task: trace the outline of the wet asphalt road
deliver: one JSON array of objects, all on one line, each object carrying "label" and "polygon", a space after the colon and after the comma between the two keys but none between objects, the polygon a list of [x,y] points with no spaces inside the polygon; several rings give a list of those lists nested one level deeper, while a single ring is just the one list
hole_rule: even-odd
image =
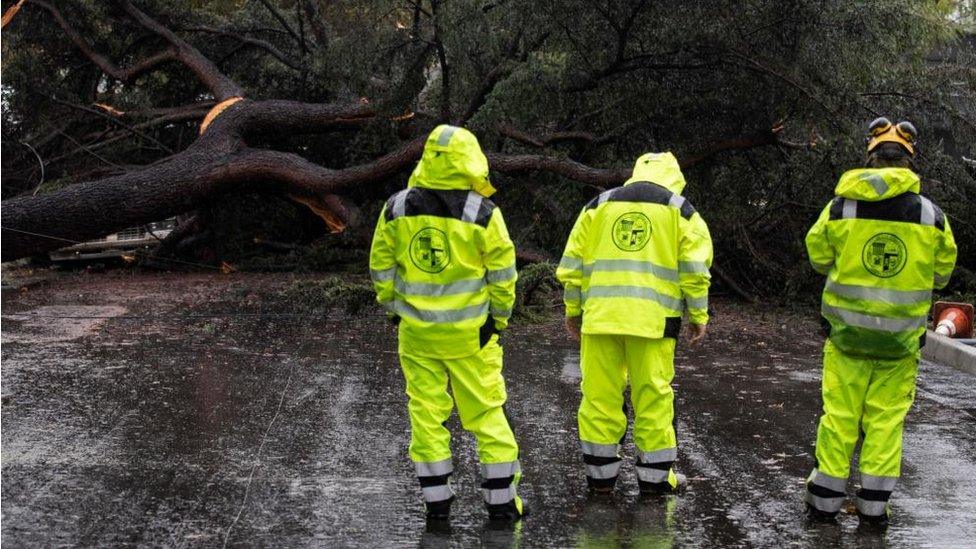
[{"label": "wet asphalt road", "polygon": [[[801,518],[803,481],[813,462],[810,456],[819,406],[819,341],[804,324],[770,337],[721,320],[737,305],[721,303],[707,346],[679,351],[676,380],[680,470],[691,478],[689,491],[677,497],[639,501],[632,459],[628,459],[613,500],[586,499],[574,420],[579,378],[577,353],[553,321],[543,326],[517,326],[504,338],[510,414],[523,449],[524,482],[521,490],[533,514],[514,529],[489,527],[480,501],[473,439],[452,418],[458,498],[449,530],[426,529],[412,468],[406,456],[408,432],[402,377],[397,367],[393,331],[377,314],[359,318],[167,320],[35,320],[14,314],[111,316],[142,313],[141,303],[119,304],[121,298],[54,291],[43,307],[4,294],[2,389],[2,543],[11,547],[72,545],[229,546],[543,546],[630,547],[731,546],[976,547],[976,378],[940,365],[922,364],[917,400],[906,429],[904,477],[893,500],[895,521],[885,536],[857,531],[857,517],[845,514],[838,525],[810,526]],[[745,325],[777,328],[780,319],[757,316]]]}]

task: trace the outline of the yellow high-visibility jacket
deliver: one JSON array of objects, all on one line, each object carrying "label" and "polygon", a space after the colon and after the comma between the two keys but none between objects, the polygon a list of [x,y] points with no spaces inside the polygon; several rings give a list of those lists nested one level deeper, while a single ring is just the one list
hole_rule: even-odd
[{"label": "yellow high-visibility jacket", "polygon": [[474,134],[462,128],[441,124],[427,138],[422,158],[409,179],[408,188],[393,195],[383,208],[375,229],[370,256],[370,272],[378,300],[392,316],[400,317],[399,352],[417,356],[444,358],[459,358],[477,353],[481,346],[482,330],[491,315],[494,329],[500,330],[506,327],[514,305],[516,278],[515,251],[500,210],[485,196],[495,192],[488,181],[488,164]]},{"label": "yellow high-visibility jacket", "polygon": [[564,286],[564,300],[567,317],[582,316],[582,332],[589,334],[619,334],[650,338],[677,337],[683,311],[687,309],[690,322],[704,325],[708,320],[708,294],[712,256],[712,243],[706,223],[681,193],[686,183],[676,158],[669,153],[647,153],[638,159],[631,178],[621,187],[603,192],[584,207],[573,228],[557,271],[557,277]]},{"label": "yellow high-visibility jacket", "polygon": [[806,246],[811,264],[816,271],[828,276],[822,296],[821,314],[831,325],[830,339],[841,351],[853,355],[882,358],[898,358],[916,354],[922,343],[933,288],[943,288],[948,282],[956,260],[957,248],[946,216],[933,202],[920,194],[920,178],[911,170],[906,168],[852,169],[841,176],[835,191],[836,197],[826,206],[806,237]]}]

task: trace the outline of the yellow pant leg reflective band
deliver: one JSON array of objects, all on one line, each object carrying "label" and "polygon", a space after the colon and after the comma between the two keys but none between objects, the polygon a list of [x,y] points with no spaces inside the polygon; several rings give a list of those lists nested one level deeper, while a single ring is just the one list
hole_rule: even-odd
[{"label": "yellow pant leg reflective band", "polygon": [[416,473],[418,477],[439,476],[449,474],[453,472],[453,465],[451,458],[435,462],[415,462]]},{"label": "yellow pant leg reflective band", "polygon": [[881,516],[886,513],[887,501],[873,500],[868,500],[858,497],[856,500],[857,509],[864,515],[873,516]]},{"label": "yellow pant leg reflective band", "polygon": [[517,459],[516,461],[481,465],[481,473],[484,479],[488,479],[514,477],[517,473],[521,472],[520,462]]},{"label": "yellow pant leg reflective band", "polygon": [[650,452],[641,452],[639,455],[639,462],[647,464],[663,462],[672,462],[676,460],[677,454],[677,448],[667,448]]},{"label": "yellow pant leg reflective band", "polygon": [[668,480],[670,469],[670,461],[664,469],[649,466],[645,464],[638,463],[636,469],[639,481],[656,484],[664,482]]},{"label": "yellow pant leg reflective band", "polygon": [[880,476],[875,476],[861,472],[861,487],[868,490],[893,491],[898,481],[898,477]]},{"label": "yellow pant leg reflective band", "polygon": [[600,457],[618,457],[619,444],[600,444],[581,440],[581,449],[584,454]]},{"label": "yellow pant leg reflective band", "polygon": [[450,499],[454,494],[449,484],[438,485],[426,487],[422,487],[423,498],[425,502],[435,502]]},{"label": "yellow pant leg reflective band", "polygon": [[516,489],[512,486],[500,489],[482,489],[483,496],[486,504],[493,505],[505,504],[513,500],[516,496]]}]

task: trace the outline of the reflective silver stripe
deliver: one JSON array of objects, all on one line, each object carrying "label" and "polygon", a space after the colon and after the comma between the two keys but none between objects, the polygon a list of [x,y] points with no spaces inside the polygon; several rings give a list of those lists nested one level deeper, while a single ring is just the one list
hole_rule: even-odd
[{"label": "reflective silver stripe", "polygon": [[899,332],[910,331],[924,326],[926,322],[926,316],[906,318],[894,318],[870,315],[822,304],[821,310],[822,314],[836,316],[845,323],[852,326],[888,332]]},{"label": "reflective silver stripe", "polygon": [[583,266],[582,260],[574,257],[568,256],[562,256],[562,257],[558,266],[559,269],[564,269],[568,270],[577,271],[581,270]]},{"label": "reflective silver stripe", "polygon": [[397,268],[392,266],[391,268],[383,270],[378,270],[370,269],[370,273],[371,279],[377,282],[382,282],[386,281],[393,280],[396,274]]},{"label": "reflective silver stripe", "polygon": [[839,296],[856,299],[864,299],[894,304],[910,304],[930,301],[932,290],[899,290],[843,284],[828,278],[826,285],[826,290]]},{"label": "reflective silver stripe", "polygon": [[486,504],[493,505],[504,504],[513,500],[516,495],[516,491],[514,487],[511,486],[503,489],[482,489],[483,496]]},{"label": "reflective silver stripe", "polygon": [[845,198],[843,203],[842,214],[842,219],[852,219],[857,217],[857,201],[852,199]]},{"label": "reflective silver stripe", "polygon": [[862,514],[870,516],[880,516],[885,515],[886,511],[887,502],[883,501],[867,500],[858,497],[856,500],[856,504],[857,508]]},{"label": "reflective silver stripe", "polygon": [[422,488],[423,498],[425,502],[434,502],[446,500],[454,495],[449,483],[444,485],[441,485],[425,487]]},{"label": "reflective silver stripe", "polygon": [[831,498],[826,498],[814,495],[808,491],[806,494],[806,502],[813,506],[815,508],[823,512],[834,513],[839,511],[843,505],[845,498],[843,496]]},{"label": "reflective silver stripe", "polygon": [[693,273],[710,274],[709,270],[705,263],[701,261],[679,261],[678,265],[680,273],[684,274],[687,273]]},{"label": "reflective silver stripe", "polygon": [[845,491],[848,480],[847,478],[836,477],[822,473],[818,469],[814,469],[809,476],[808,481],[836,492],[843,492]]},{"label": "reflective silver stripe", "polygon": [[481,464],[481,473],[484,479],[505,478],[514,476],[521,471],[520,461],[516,460],[516,461],[500,463],[486,464]]},{"label": "reflective silver stripe", "polygon": [[606,202],[611,196],[613,192],[613,190],[609,190],[600,194],[597,201],[597,205],[600,205]]},{"label": "reflective silver stripe", "polygon": [[452,459],[448,459],[435,462],[415,462],[416,473],[418,477],[439,476],[449,474],[453,472],[453,466]]},{"label": "reflective silver stripe", "polygon": [[392,208],[392,214],[393,218],[400,217],[405,214],[405,203],[408,195],[412,189],[408,188],[399,192],[394,196]]},{"label": "reflective silver stripe", "polygon": [[490,306],[490,312],[491,316],[495,318],[506,319],[511,317],[513,310],[512,308],[499,308],[494,306]]},{"label": "reflective silver stripe", "polygon": [[685,202],[685,198],[683,196],[676,194],[672,194],[669,200],[669,206],[679,209],[682,207]]},{"label": "reflective silver stripe", "polygon": [[862,472],[860,475],[862,488],[870,490],[893,491],[898,481],[898,477],[880,476],[876,476],[868,474]]},{"label": "reflective silver stripe", "polygon": [[588,290],[582,293],[584,300],[594,297],[625,298],[632,298],[649,300],[654,301],[669,309],[680,312],[683,308],[683,303],[681,299],[663,294],[651,288],[636,286],[612,285],[614,286],[590,286]]},{"label": "reflective silver stripe", "polygon": [[454,126],[447,125],[440,134],[438,138],[437,144],[440,146],[447,146],[450,140],[453,135],[458,129],[458,127]]},{"label": "reflective silver stripe", "polygon": [[810,263],[814,270],[822,274],[825,274],[829,272],[831,268],[834,264],[833,262],[827,263],[819,263],[811,261]]},{"label": "reflective silver stripe", "polygon": [[622,461],[616,462],[604,465],[596,465],[586,464],[585,468],[586,472],[586,475],[594,479],[610,479],[618,476]]},{"label": "reflective silver stripe", "polygon": [[578,302],[582,300],[581,288],[576,286],[567,286],[564,291],[564,301],[574,302]]},{"label": "reflective silver stripe", "polygon": [[483,196],[473,191],[469,191],[462,213],[462,221],[470,222],[474,223],[477,218],[483,200]]},{"label": "reflective silver stripe", "polygon": [[514,263],[508,267],[496,270],[489,270],[486,272],[485,279],[490,283],[497,283],[509,281],[517,275],[517,271]]},{"label": "reflective silver stripe", "polygon": [[401,278],[397,278],[395,282],[395,288],[398,293],[405,295],[414,295],[431,296],[435,297],[468,293],[477,292],[486,287],[485,282],[483,278],[463,280],[444,284],[409,282],[405,281]]},{"label": "reflective silver stripe", "polygon": [[924,197],[921,197],[921,205],[920,224],[928,226],[934,226],[936,221],[935,216],[935,209],[933,203],[928,199]]},{"label": "reflective silver stripe", "polygon": [[644,482],[659,483],[664,482],[668,480],[669,472],[668,470],[662,470],[651,468],[638,466],[636,469],[639,479]]},{"label": "reflective silver stripe", "polygon": [[641,463],[654,463],[674,461],[677,456],[677,452],[676,448],[667,448],[650,452],[640,452],[639,457]]},{"label": "reflective silver stripe", "polygon": [[943,286],[943,285],[947,284],[950,279],[951,275],[952,274],[943,276],[936,274],[934,277],[934,283],[939,286]]},{"label": "reflective silver stripe", "polygon": [[583,265],[584,276],[590,276],[594,271],[607,272],[622,271],[629,272],[648,273],[669,281],[677,282],[679,278],[677,269],[670,268],[654,264],[648,261],[624,259],[605,259],[603,260],[597,260],[592,263]]},{"label": "reflective silver stripe", "polygon": [[619,444],[599,444],[581,440],[581,448],[583,453],[598,457],[618,457]]},{"label": "reflective silver stripe", "polygon": [[459,309],[447,310],[420,310],[404,301],[396,299],[393,306],[395,312],[400,315],[409,317],[428,322],[438,323],[457,322],[477,318],[486,315],[489,307],[487,302]]},{"label": "reflective silver stripe", "polygon": [[888,183],[880,175],[874,174],[863,174],[860,179],[870,184],[879,196],[884,195],[888,191],[889,187]]},{"label": "reflective silver stripe", "polygon": [[708,296],[703,297],[685,297],[687,308],[692,309],[708,309]]}]

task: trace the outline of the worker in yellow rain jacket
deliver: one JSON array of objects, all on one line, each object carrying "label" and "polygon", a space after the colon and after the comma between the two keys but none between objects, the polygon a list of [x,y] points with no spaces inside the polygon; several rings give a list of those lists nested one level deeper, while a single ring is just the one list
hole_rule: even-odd
[{"label": "worker in yellow rain jacket", "polygon": [[816,520],[832,520],[843,505],[852,455],[859,436],[863,436],[859,465],[861,486],[855,503],[863,523],[884,526],[888,520],[888,500],[900,475],[903,422],[914,399],[919,350],[924,343],[926,323],[933,288],[942,288],[947,284],[956,259],[956,246],[945,214],[929,199],[920,195],[920,177],[913,171],[917,132],[909,121],[895,125],[881,117],[869,127],[867,167],[843,173],[835,190],[836,197],[826,206],[805,239],[812,267],[827,278],[822,298],[821,314],[831,327],[825,346],[822,389],[823,409],[817,435],[815,467],[808,480],[806,499],[809,516]]},{"label": "worker in yellow rain jacket", "polygon": [[638,450],[637,471],[642,495],[676,492],[683,479],[672,467],[677,455],[672,386],[674,353],[683,312],[687,311],[695,344],[704,336],[707,321],[712,245],[707,225],[681,193],[686,183],[676,159],[672,153],[649,153],[638,158],[631,178],[623,186],[603,192],[584,207],[573,228],[556,274],[564,287],[567,330],[581,342],[582,401],[577,416],[588,487],[595,492],[612,493],[621,464],[619,449],[627,427],[623,395],[629,379],[634,416],[634,438]]},{"label": "worker in yellow rain jacket", "polygon": [[515,251],[500,210],[487,198],[495,192],[488,179],[488,164],[475,136],[464,128],[440,125],[429,136],[421,159],[409,179],[408,188],[393,195],[384,206],[375,230],[370,257],[370,271],[379,302],[399,324],[399,356],[405,378],[411,428],[410,457],[415,463],[429,519],[447,519],[454,494],[449,479],[453,469],[449,432],[445,425],[456,403],[462,426],[476,435],[481,466],[483,495],[491,518],[516,520],[525,512],[516,488],[521,476],[518,445],[502,408],[507,398],[502,372],[503,354],[497,333],[506,327],[514,305],[516,280]]}]

